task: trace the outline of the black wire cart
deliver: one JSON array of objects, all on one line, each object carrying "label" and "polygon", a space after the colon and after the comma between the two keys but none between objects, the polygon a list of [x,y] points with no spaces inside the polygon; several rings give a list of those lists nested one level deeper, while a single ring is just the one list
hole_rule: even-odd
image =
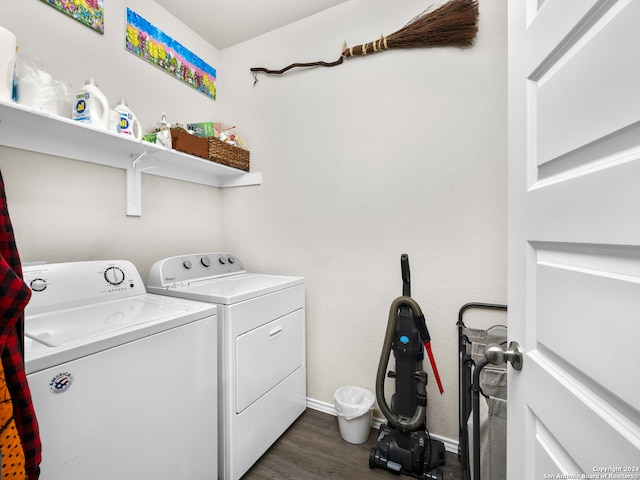
[{"label": "black wire cart", "polygon": [[507,345],[507,329],[505,325],[497,324],[487,329],[476,329],[467,327],[463,321],[464,314],[473,309],[501,311],[507,312],[507,305],[471,302],[464,305],[460,308],[457,322],[459,347],[459,438],[458,457],[462,464],[463,480],[481,480],[481,475],[485,476],[484,480],[498,480],[506,478],[506,443],[505,439],[506,419],[506,364],[496,366],[488,362],[484,356],[484,348],[490,344]]}]

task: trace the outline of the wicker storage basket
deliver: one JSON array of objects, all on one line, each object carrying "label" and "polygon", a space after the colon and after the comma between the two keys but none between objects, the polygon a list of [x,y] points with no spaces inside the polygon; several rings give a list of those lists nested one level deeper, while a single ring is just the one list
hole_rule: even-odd
[{"label": "wicker storage basket", "polygon": [[249,151],[236,146],[233,146],[212,137],[207,137],[206,139],[208,143],[208,158],[213,161],[248,172],[250,165],[249,161],[250,153]]},{"label": "wicker storage basket", "polygon": [[218,163],[245,171],[249,172],[249,151],[226,143],[212,137],[202,138],[190,134],[183,129],[173,128],[171,131],[173,149],[196,156]]}]

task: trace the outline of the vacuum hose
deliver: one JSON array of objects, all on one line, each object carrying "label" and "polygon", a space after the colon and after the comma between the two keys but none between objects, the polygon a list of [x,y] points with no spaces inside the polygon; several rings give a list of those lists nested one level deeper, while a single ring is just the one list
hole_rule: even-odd
[{"label": "vacuum hose", "polygon": [[424,422],[426,411],[426,376],[418,380],[418,397],[425,402],[419,402],[411,419],[395,414],[387,404],[384,393],[384,386],[388,362],[390,357],[395,330],[398,316],[398,312],[401,306],[406,305],[413,311],[414,316],[418,317],[422,315],[421,309],[417,302],[410,297],[406,296],[402,296],[395,299],[391,304],[388,323],[383,346],[378,367],[376,379],[376,395],[378,403],[382,413],[388,420],[390,425],[402,431],[413,431],[420,427]]}]

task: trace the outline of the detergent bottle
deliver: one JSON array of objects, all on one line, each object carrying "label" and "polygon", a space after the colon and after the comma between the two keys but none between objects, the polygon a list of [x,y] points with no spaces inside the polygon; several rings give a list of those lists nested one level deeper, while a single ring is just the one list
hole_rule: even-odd
[{"label": "detergent bottle", "polygon": [[118,103],[114,108],[114,109],[119,115],[116,131],[121,134],[129,136],[138,140],[140,140],[142,136],[142,130],[141,125],[137,118],[129,108],[125,99],[126,98],[121,98]]},{"label": "detergent bottle", "polygon": [[85,83],[78,91],[75,96],[72,113],[72,117],[74,120],[93,125],[106,129],[108,128],[109,110],[108,102],[106,97],[98,88],[97,84],[93,78],[89,78]]},{"label": "detergent bottle", "polygon": [[0,27],[0,100],[8,101],[12,99],[13,93],[14,76],[16,59],[17,43],[16,37],[12,32],[1,26]]}]

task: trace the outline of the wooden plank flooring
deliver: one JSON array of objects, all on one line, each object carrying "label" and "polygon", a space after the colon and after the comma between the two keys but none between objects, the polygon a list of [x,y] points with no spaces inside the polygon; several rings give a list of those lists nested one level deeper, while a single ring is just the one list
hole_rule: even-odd
[{"label": "wooden plank flooring", "polygon": [[[385,470],[369,468],[369,455],[371,448],[376,446],[377,430],[372,429],[368,442],[360,445],[350,444],[341,438],[336,416],[308,409],[302,415],[284,434],[242,478],[242,480],[365,480],[401,480],[414,478],[409,476],[401,476]],[[444,480],[462,480],[461,464],[456,455],[447,451],[446,464],[441,467]]]}]

